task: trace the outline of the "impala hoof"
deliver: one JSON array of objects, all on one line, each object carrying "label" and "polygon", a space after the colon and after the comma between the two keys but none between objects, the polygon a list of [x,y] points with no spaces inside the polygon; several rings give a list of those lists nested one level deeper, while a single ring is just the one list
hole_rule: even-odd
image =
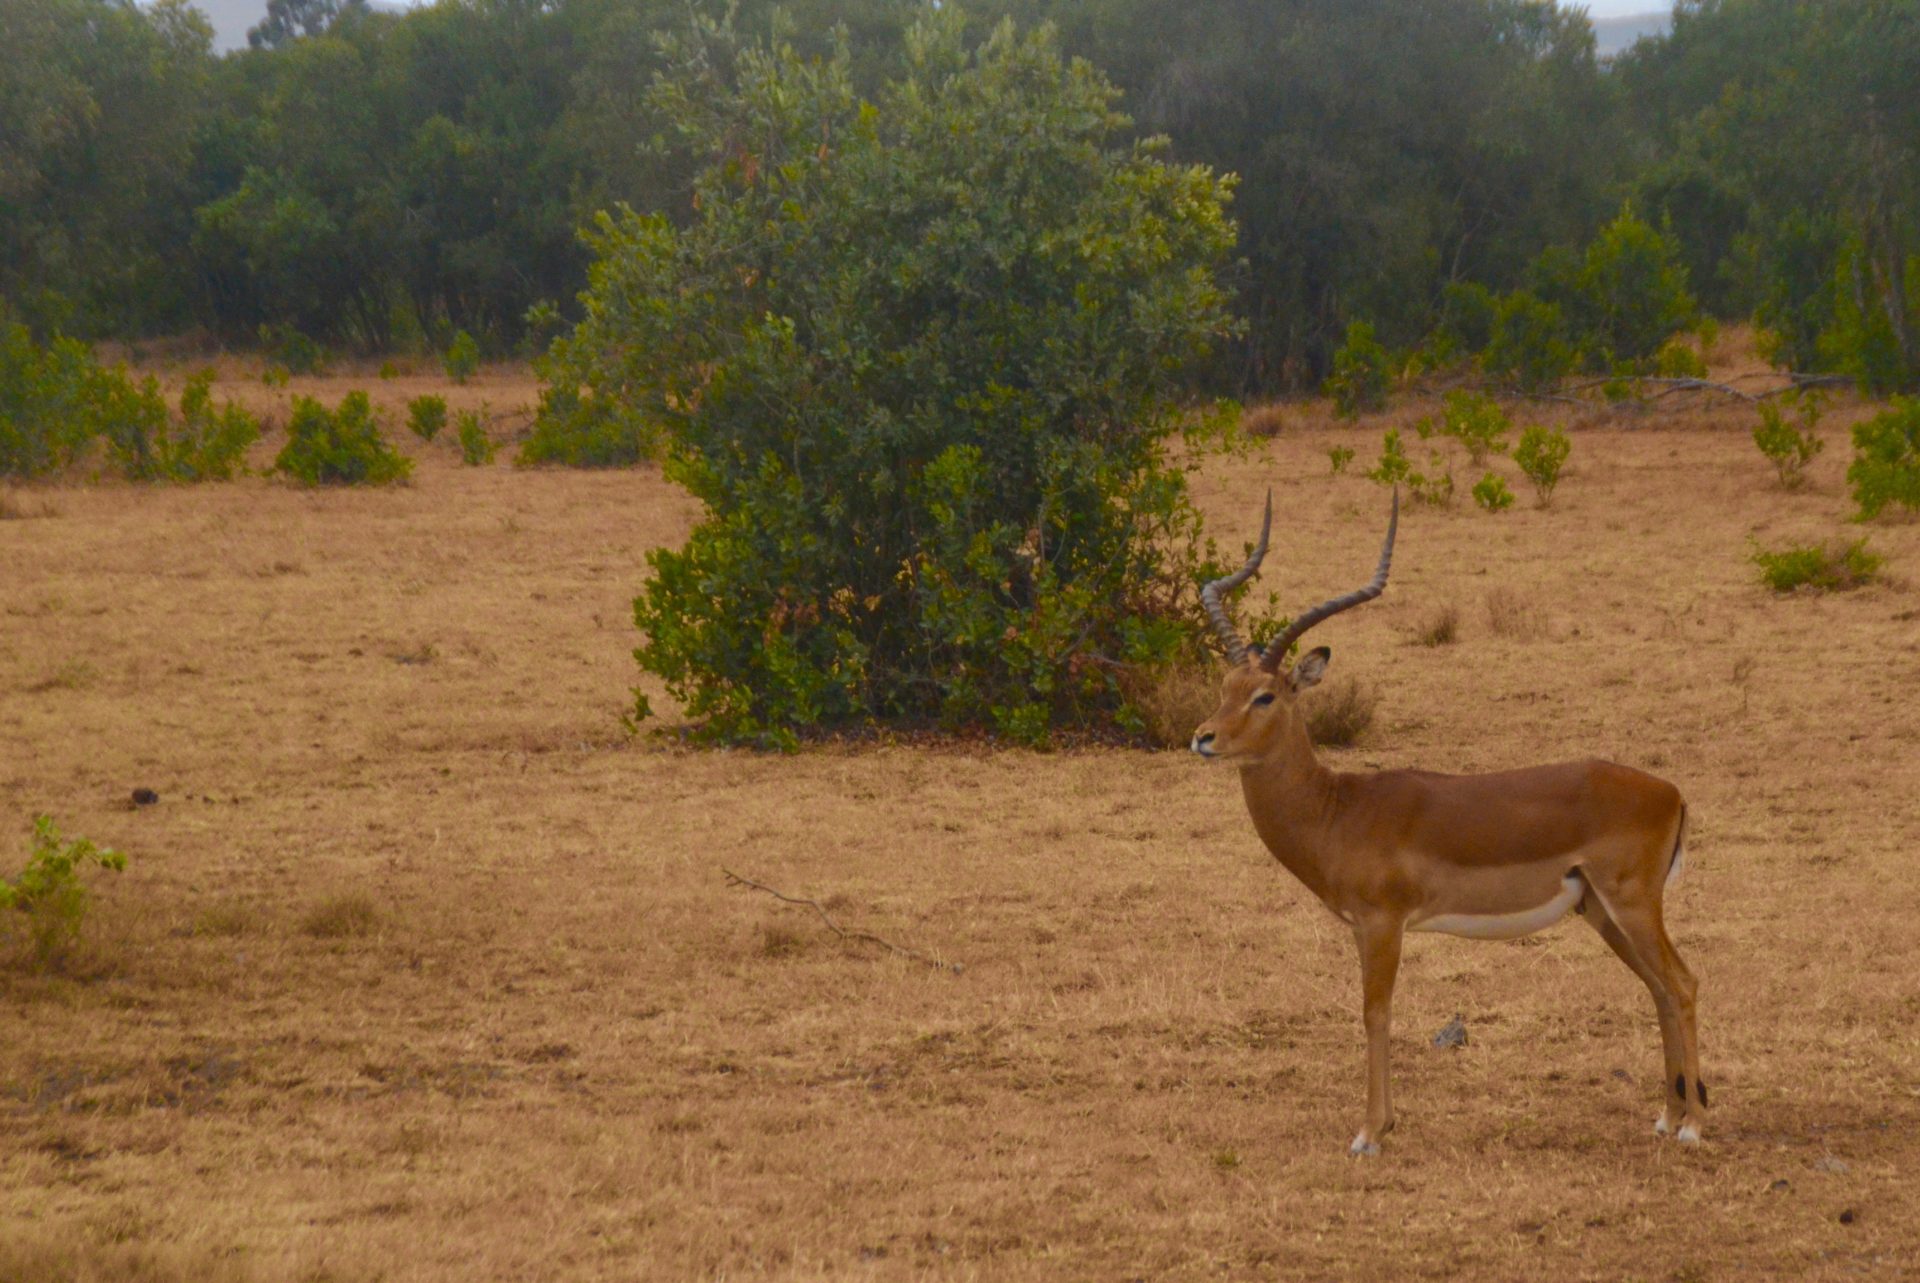
[{"label": "impala hoof", "polygon": [[1664,1137],[1670,1133],[1670,1126],[1666,1117],[1663,1115],[1656,1118],[1654,1125],[1655,1135]]},{"label": "impala hoof", "polygon": [[1702,1141],[1698,1126],[1692,1123],[1688,1123],[1681,1126],[1677,1134],[1676,1138],[1681,1144],[1689,1146],[1696,1146]]},{"label": "impala hoof", "polygon": [[1357,1136],[1349,1146],[1349,1155],[1355,1157],[1377,1157],[1381,1152],[1379,1143],[1367,1140],[1365,1135]]}]

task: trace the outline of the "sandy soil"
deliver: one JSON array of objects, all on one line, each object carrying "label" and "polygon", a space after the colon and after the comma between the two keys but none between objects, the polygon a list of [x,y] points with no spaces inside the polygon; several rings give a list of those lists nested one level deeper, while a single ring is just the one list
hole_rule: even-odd
[{"label": "sandy soil", "polygon": [[[1411,941],[1395,1006],[1398,1127],[1378,1161],[1344,1156],[1363,1101],[1357,975],[1349,932],[1263,854],[1230,774],[1182,753],[962,751],[900,746],[776,756],[682,750],[622,734],[645,550],[683,537],[694,506],[651,470],[593,474],[460,467],[450,442],[423,448],[413,484],[387,492],[306,492],[262,478],[182,490],[79,481],[16,492],[0,545],[0,864],[16,866],[34,813],[128,853],[128,871],[101,879],[87,947],[64,973],[0,967],[0,1277],[11,1279],[1327,1278],[1896,1278],[1920,1260],[1920,911],[1920,523],[1866,527],[1889,577],[1848,595],[1773,597],[1755,579],[1752,545],[1847,536],[1843,406],[1806,491],[1783,493],[1748,438],[1746,408],[1548,412],[1575,427],[1571,467],[1551,509],[1408,511],[1388,595],[1315,633],[1380,699],[1375,727],[1335,765],[1480,770],[1599,753],[1673,778],[1693,807],[1689,870],[1668,901],[1672,933],[1701,980],[1702,1044],[1715,1107],[1698,1151],[1657,1141],[1658,1035],[1646,993],[1577,919],[1525,942]],[[1370,573],[1386,505],[1377,486],[1327,473],[1330,444],[1377,454],[1380,430],[1419,406],[1351,427],[1287,406],[1277,438],[1204,470],[1196,494],[1223,537],[1250,537],[1269,484],[1281,515],[1264,581],[1293,606],[1356,585]],[[468,390],[347,370],[325,394],[365,385],[390,411],[425,389],[511,416],[532,397],[524,371],[491,371]],[[722,867],[823,902],[837,920],[964,965],[957,974],[835,939],[810,911],[725,885]],[[223,385],[269,411],[309,383],[271,390],[236,362]],[[1455,645],[1416,645],[1420,626],[1449,605],[1461,616]],[[1459,1012],[1470,1044],[1441,1052],[1427,1038]]]}]

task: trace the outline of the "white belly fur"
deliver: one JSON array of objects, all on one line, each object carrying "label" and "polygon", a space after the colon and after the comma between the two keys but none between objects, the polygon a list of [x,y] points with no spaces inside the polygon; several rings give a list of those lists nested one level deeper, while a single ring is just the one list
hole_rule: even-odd
[{"label": "white belly fur", "polygon": [[1557,922],[1581,899],[1586,885],[1578,873],[1569,873],[1563,881],[1561,891],[1546,903],[1534,908],[1503,914],[1444,914],[1409,923],[1408,930],[1444,933],[1479,939],[1511,939],[1537,932]]}]

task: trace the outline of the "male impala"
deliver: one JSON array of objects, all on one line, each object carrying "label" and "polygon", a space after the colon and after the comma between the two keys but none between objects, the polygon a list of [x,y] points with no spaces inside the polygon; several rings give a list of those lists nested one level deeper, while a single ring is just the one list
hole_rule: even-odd
[{"label": "male impala", "polygon": [[1627,767],[1593,759],[1469,777],[1403,769],[1366,775],[1331,772],[1316,759],[1295,697],[1323,677],[1331,651],[1319,646],[1285,669],[1291,645],[1316,623],[1379,596],[1386,584],[1397,524],[1398,495],[1373,581],[1303,613],[1262,652],[1238,637],[1220,600],[1254,574],[1267,549],[1273,509],[1270,494],[1258,547],[1239,572],[1204,586],[1202,600],[1226,647],[1229,666],[1219,710],[1195,732],[1191,748],[1203,757],[1235,762],[1256,831],[1277,859],[1354,930],[1360,957],[1368,1056],[1367,1110],[1349,1152],[1372,1156],[1393,1124],[1388,1069],[1390,1002],[1406,930],[1438,932],[1502,940],[1540,931],[1571,910],[1582,914],[1651,991],[1658,1012],[1664,1051],[1664,1106],[1654,1129],[1697,1144],[1708,1093],[1699,1077],[1694,979],[1665,933],[1662,891],[1682,866],[1685,805],[1674,785]]}]

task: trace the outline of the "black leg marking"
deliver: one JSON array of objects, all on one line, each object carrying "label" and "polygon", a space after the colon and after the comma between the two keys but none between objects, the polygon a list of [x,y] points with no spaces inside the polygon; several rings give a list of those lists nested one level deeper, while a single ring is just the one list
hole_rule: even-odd
[{"label": "black leg marking", "polygon": [[1699,1103],[1703,1108],[1707,1106],[1708,1102],[1707,1090],[1703,1081],[1697,1080],[1695,1084]]},{"label": "black leg marking", "polygon": [[1675,1089],[1679,1098],[1684,1102],[1687,1094],[1685,1076],[1682,1074],[1676,1077],[1675,1084]]}]

